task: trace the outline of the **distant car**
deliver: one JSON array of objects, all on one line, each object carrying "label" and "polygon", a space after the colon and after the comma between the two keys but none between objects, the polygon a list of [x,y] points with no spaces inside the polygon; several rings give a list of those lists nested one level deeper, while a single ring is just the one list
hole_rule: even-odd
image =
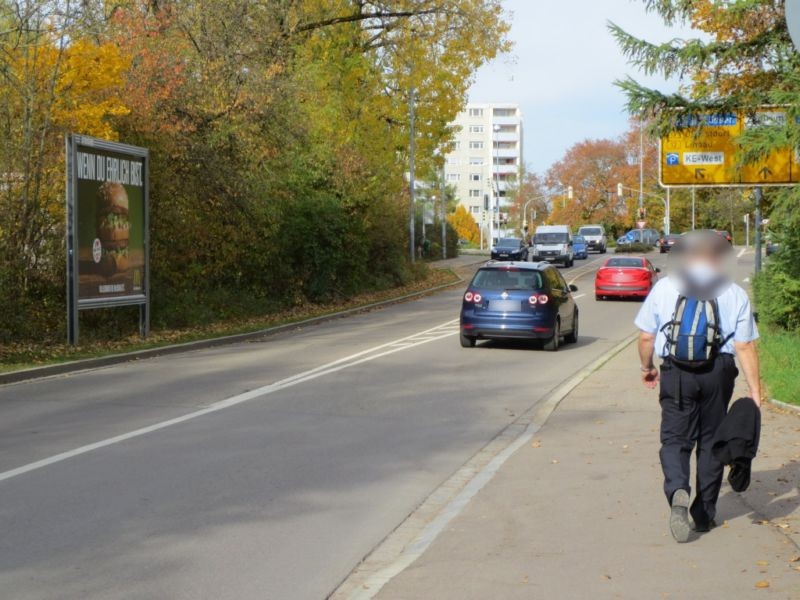
[{"label": "distant car", "polygon": [[767,258],[773,255],[779,251],[780,247],[779,243],[770,239],[766,241],[765,248]]},{"label": "distant car", "polygon": [[545,349],[557,351],[563,338],[567,343],[577,343],[579,331],[579,311],[572,294],[578,287],[568,285],[556,267],[545,262],[537,263],[489,263],[480,268],[471,281],[463,297],[460,319],[460,339],[462,347],[473,348],[480,339],[522,339],[543,340]]},{"label": "distant car", "polygon": [[597,273],[595,280],[595,295],[597,300],[603,300],[612,297],[619,297],[646,298],[659,278],[660,269],[654,267],[650,261],[641,257],[615,257],[607,260]]},{"label": "distant car", "polygon": [[600,225],[585,225],[578,229],[577,234],[583,237],[586,241],[588,250],[606,254],[607,246],[607,239],[604,227]]},{"label": "distant car", "polygon": [[722,230],[716,230],[716,234],[717,233],[724,238],[732,245],[733,243],[733,239],[731,235],[728,231]]},{"label": "distant car", "polygon": [[660,236],[659,232],[653,229],[632,229],[617,240],[617,245],[627,245],[637,243],[653,246],[657,246]]},{"label": "distant car", "polygon": [[573,250],[575,259],[588,259],[588,246],[585,238],[581,235],[577,235],[573,237]]},{"label": "distant car", "polygon": [[528,248],[522,239],[516,238],[501,238],[491,251],[491,257],[493,260],[508,261],[526,261],[528,258]]},{"label": "distant car", "polygon": [[676,234],[672,234],[661,237],[658,244],[661,255],[665,253],[670,252],[681,236]]}]

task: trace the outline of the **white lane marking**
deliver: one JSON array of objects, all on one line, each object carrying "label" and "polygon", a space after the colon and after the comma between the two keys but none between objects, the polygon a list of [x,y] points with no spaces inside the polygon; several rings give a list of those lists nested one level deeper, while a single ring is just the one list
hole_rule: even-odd
[{"label": "white lane marking", "polygon": [[751,282],[751,278],[749,277],[748,277],[743,280],[743,283],[748,284]]},{"label": "white lane marking", "polygon": [[737,259],[742,258],[747,251],[747,248],[742,248],[744,249],[741,249],[737,256]]},{"label": "white lane marking", "polygon": [[586,294],[584,292],[583,294],[575,295],[574,294],[573,299],[577,300],[578,299],[586,296]]},{"label": "white lane marking", "polygon": [[[253,400],[311,380],[387,356],[417,346],[456,335],[458,331],[454,331],[452,326],[455,321],[449,322],[422,332],[365,350],[259,388],[213,403],[204,408],[184,415],[89,444],[67,451],[0,473],[0,482],[84,454],[173,426]],[[437,336],[431,336],[430,332],[438,332]],[[396,343],[401,345],[393,347]]]}]

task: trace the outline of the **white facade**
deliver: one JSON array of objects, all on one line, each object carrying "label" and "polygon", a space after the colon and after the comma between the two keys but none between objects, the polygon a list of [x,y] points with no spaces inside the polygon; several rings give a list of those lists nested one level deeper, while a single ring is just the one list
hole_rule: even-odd
[{"label": "white facade", "polygon": [[517,104],[492,103],[488,104],[469,104],[456,119],[455,149],[446,157],[445,172],[446,183],[455,188],[458,201],[472,214],[478,223],[488,226],[488,214],[483,215],[484,197],[488,195],[490,208],[499,190],[500,211],[505,206],[508,190],[514,187],[520,175],[523,162],[523,121],[521,111]]}]

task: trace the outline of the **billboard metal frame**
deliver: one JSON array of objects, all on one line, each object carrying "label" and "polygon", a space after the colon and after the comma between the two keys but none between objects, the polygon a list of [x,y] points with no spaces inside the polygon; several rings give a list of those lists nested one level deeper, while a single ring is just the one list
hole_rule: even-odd
[{"label": "billboard metal frame", "polygon": [[[139,332],[142,337],[146,337],[150,330],[150,272],[149,251],[150,245],[149,228],[149,174],[150,166],[149,151],[145,148],[100,139],[78,134],[68,134],[66,138],[66,250],[67,334],[68,344],[77,345],[79,338],[79,311],[88,309],[139,305]],[[78,185],[77,158],[78,146],[125,155],[143,162],[143,201],[144,217],[143,250],[144,254],[143,293],[139,294],[102,299],[80,299],[79,294],[78,212]]]}]

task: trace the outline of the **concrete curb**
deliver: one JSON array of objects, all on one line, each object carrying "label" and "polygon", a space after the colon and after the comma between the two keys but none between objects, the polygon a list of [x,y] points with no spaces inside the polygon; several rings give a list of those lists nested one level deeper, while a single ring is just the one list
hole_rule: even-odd
[{"label": "concrete curb", "polygon": [[800,406],[785,403],[775,399],[771,399],[767,401],[773,405],[778,407],[795,413],[800,417]]},{"label": "concrete curb", "polygon": [[415,299],[462,284],[465,280],[456,273],[458,280],[448,284],[444,284],[398,297],[324,315],[250,332],[200,340],[105,356],[78,360],[9,372],[0,374],[0,385],[4,385],[105,367],[128,362],[206,349],[226,345],[250,341],[311,325],[315,325],[375,309],[386,307]]},{"label": "concrete curb", "polygon": [[637,333],[626,338],[553,389],[550,393],[507,426],[493,439],[436,489],[391,533],[361,561],[328,597],[328,600],[372,600],[386,584],[415,562],[454,518],[464,509],[472,498],[487,484],[514,453],[530,441],[566,397],[577,387],[635,341],[639,337]]}]

